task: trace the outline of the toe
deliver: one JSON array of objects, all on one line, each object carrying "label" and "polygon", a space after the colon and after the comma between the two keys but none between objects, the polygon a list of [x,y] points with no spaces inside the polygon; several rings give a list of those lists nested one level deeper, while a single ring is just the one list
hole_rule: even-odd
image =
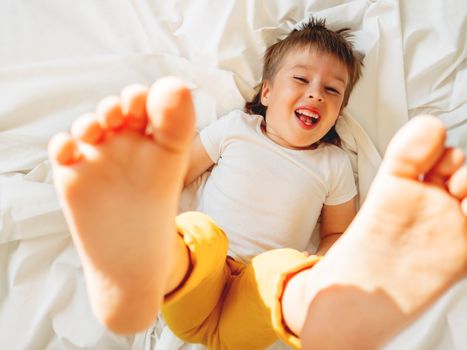
[{"label": "toe", "polygon": [[49,156],[52,161],[61,165],[71,165],[79,159],[80,155],[77,145],[73,139],[70,134],[63,132],[55,135],[49,142],[48,148]]},{"label": "toe", "polygon": [[90,113],[82,116],[73,122],[71,129],[71,134],[74,139],[84,142],[92,144],[96,144],[100,142],[104,136],[104,132],[101,127],[96,118],[96,115]]},{"label": "toe", "polygon": [[123,115],[126,121],[126,125],[131,129],[138,131],[145,131],[148,121],[146,109],[146,101],[148,92],[148,88],[143,85],[136,84],[128,86],[123,89],[120,97],[121,99],[121,106]]},{"label": "toe", "polygon": [[386,171],[398,176],[414,179],[417,179],[429,172],[435,165],[443,154],[445,149],[444,144],[446,133],[444,126],[437,118],[430,116],[418,116],[411,120],[399,130],[391,141],[388,147],[382,167]]},{"label": "toe", "polygon": [[151,87],[147,100],[147,108],[150,120],[153,127],[153,135],[156,142],[162,147],[169,151],[176,152],[182,152],[188,149],[191,143],[194,134],[195,122],[195,116],[193,103],[190,90],[182,80],[174,77],[167,77],[159,80]]},{"label": "toe", "polygon": [[115,96],[109,96],[100,101],[97,107],[96,111],[97,119],[99,123],[104,130],[116,130],[122,127],[124,120],[123,115],[121,110],[120,99]]},{"label": "toe", "polygon": [[426,175],[424,181],[427,182],[444,187],[446,186],[446,182],[448,181],[450,176],[454,174],[462,165],[464,161],[464,154],[460,149],[456,148],[447,148],[436,164],[433,167]]},{"label": "toe", "polygon": [[464,215],[467,216],[467,198],[464,198],[461,202],[461,209]]},{"label": "toe", "polygon": [[[450,193],[457,198],[461,200],[467,200],[467,166],[463,166],[454,173],[450,178],[448,182],[448,188]],[[464,204],[467,205],[467,202]]]}]

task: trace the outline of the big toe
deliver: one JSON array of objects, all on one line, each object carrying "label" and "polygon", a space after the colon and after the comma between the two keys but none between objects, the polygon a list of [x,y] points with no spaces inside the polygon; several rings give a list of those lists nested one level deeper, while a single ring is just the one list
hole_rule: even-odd
[{"label": "big toe", "polygon": [[153,137],[158,144],[165,149],[172,152],[181,152],[186,151],[191,144],[195,127],[195,115],[192,97],[189,89],[181,79],[173,77],[165,77],[155,82],[151,88],[147,100],[147,110],[153,129]]},{"label": "big toe", "polygon": [[424,175],[432,169],[443,154],[445,150],[444,144],[446,137],[446,132],[444,127],[440,120],[432,116],[422,115],[412,119],[398,131],[391,141],[387,149],[382,166],[382,171],[387,171],[397,176],[414,179],[417,179]]}]

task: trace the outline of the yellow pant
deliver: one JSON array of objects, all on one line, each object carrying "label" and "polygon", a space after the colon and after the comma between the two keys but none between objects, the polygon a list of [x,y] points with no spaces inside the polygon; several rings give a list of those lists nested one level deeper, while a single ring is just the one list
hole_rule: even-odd
[{"label": "yellow pant", "polygon": [[166,297],[162,311],[165,321],[177,336],[189,343],[202,343],[210,349],[219,350],[246,350],[265,349],[279,338],[296,348],[300,348],[300,340],[289,331],[283,322],[280,303],[285,282],[294,274],[312,266],[319,258],[315,256],[310,257],[291,249],[277,249],[258,255],[247,265],[240,263],[227,256],[228,240],[223,231],[206,215],[196,212],[189,212],[177,216],[177,226],[189,249],[193,268],[188,278],[181,287]]}]

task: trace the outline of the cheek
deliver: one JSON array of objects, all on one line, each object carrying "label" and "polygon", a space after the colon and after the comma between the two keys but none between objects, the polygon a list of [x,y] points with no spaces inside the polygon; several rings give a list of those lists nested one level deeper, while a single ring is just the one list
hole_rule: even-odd
[{"label": "cheek", "polygon": [[343,96],[337,96],[336,95],[335,100],[332,101],[332,108],[335,110],[340,111],[344,106],[343,107],[344,98]]}]

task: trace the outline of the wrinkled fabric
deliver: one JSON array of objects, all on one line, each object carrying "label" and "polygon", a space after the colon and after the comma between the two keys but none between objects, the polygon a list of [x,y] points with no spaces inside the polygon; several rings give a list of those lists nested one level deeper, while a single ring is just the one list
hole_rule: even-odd
[{"label": "wrinkled fabric", "polygon": [[[132,337],[116,336],[100,326],[90,310],[80,263],[63,218],[51,181],[50,165],[47,159],[47,142],[54,133],[68,129],[73,119],[82,113],[94,110],[96,103],[104,96],[118,94],[125,85],[136,82],[149,85],[163,75],[179,75],[190,82],[195,100],[199,129],[233,109],[241,108],[245,100],[251,98],[261,77],[261,60],[264,49],[310,15],[326,17],[330,28],[350,27],[354,34],[355,47],[364,57],[364,72],[338,125],[345,146],[351,155],[362,202],[390,138],[398,128],[418,113],[435,113],[448,127],[448,143],[467,149],[467,105],[466,32],[467,2],[463,0],[428,1],[312,0],[289,2],[280,0],[170,1],[127,0],[35,1],[7,0],[2,2],[0,18],[0,344],[7,349],[184,349],[200,349],[194,345],[187,345],[173,337],[161,321],[147,331]],[[415,323],[388,344],[385,349],[467,349],[465,316],[467,312],[467,280],[457,284]],[[183,193],[181,208],[188,209],[195,203],[201,179]],[[286,349],[285,345],[277,343],[272,349]],[[317,244],[316,240],[310,243],[311,250]]]}]

